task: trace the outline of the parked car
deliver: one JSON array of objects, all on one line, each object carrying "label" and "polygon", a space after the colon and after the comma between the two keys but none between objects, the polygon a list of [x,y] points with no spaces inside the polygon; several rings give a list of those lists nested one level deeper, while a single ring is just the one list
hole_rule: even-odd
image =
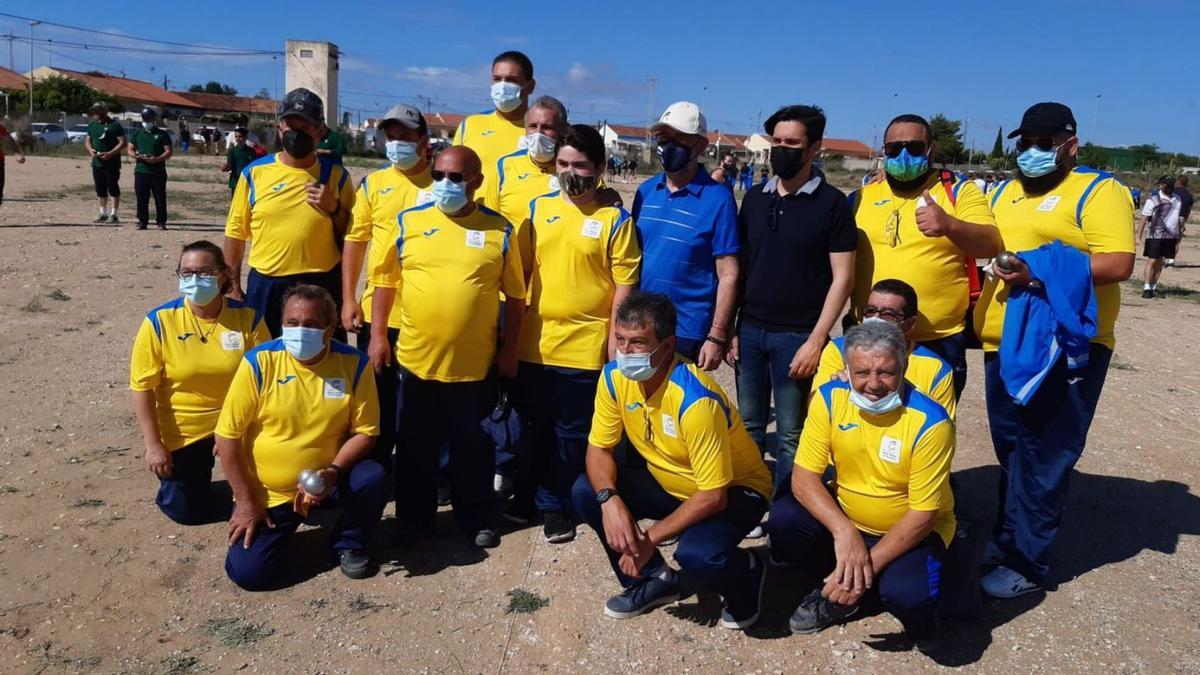
[{"label": "parked car", "polygon": [[68,141],[68,136],[66,131],[61,125],[53,123],[33,123],[29,128],[11,133],[13,140],[21,146],[47,147],[60,146]]},{"label": "parked car", "polygon": [[88,124],[76,124],[67,130],[68,140],[71,144],[84,144],[87,134]]}]

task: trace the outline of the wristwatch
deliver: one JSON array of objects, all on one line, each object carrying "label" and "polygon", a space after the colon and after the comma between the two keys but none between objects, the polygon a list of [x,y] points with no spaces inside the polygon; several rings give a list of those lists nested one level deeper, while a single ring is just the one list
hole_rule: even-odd
[{"label": "wristwatch", "polygon": [[613,497],[619,495],[615,489],[606,488],[596,492],[596,499],[597,503],[602,505]]}]

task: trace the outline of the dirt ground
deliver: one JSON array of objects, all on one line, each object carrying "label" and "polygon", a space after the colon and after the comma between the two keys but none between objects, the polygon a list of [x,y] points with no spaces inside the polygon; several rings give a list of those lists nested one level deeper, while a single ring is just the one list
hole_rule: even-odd
[{"label": "dirt ground", "polygon": [[[1200,312],[1200,246],[1188,238],[1180,256],[1183,266],[1164,273],[1172,297],[1144,301],[1132,285],[1125,287],[1116,354],[1086,452],[1079,465],[1055,559],[1056,589],[1011,601],[986,601],[981,620],[946,624],[949,647],[935,660],[903,647],[893,618],[878,613],[811,637],[789,636],[786,619],[806,589],[789,570],[772,569],[764,619],[747,634],[716,628],[719,605],[706,595],[623,623],[602,617],[602,602],[618,589],[594,536],[585,526],[573,544],[548,545],[537,527],[505,533],[501,547],[484,553],[463,546],[446,512],[440,515],[441,538],[407,550],[390,545],[391,507],[373,548],[383,570],[371,580],[350,581],[335,570],[306,568],[305,579],[284,591],[251,595],[235,588],[223,574],[224,523],[187,528],[166,521],[153,504],[156,481],[142,463],[142,445],[128,401],[128,353],[143,313],[176,294],[173,270],[180,245],[202,237],[219,242],[228,195],[217,159],[177,158],[170,162],[171,231],[134,232],[132,168],[125,166],[121,227],[90,225],[97,212],[85,161],[32,157],[23,167],[9,159],[6,200],[0,211],[0,647],[0,670],[12,672],[373,672],[922,672],[957,666],[980,672],[1200,673],[1200,442],[1195,434],[1200,390],[1194,331]],[[962,515],[990,524],[997,476],[983,409],[981,357],[976,351],[960,411],[956,479]],[[510,590],[525,589],[549,600],[535,613],[507,613]],[[312,528],[298,537],[298,557],[321,558],[326,533]],[[732,394],[731,371],[720,372]]]}]

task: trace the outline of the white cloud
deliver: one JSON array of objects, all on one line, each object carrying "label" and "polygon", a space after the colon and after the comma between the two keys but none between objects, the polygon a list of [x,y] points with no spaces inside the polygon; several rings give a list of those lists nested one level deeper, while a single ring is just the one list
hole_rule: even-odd
[{"label": "white cloud", "polygon": [[572,65],[567,74],[567,79],[572,83],[577,85],[581,84],[590,77],[591,72],[581,63],[577,61],[572,63]]}]

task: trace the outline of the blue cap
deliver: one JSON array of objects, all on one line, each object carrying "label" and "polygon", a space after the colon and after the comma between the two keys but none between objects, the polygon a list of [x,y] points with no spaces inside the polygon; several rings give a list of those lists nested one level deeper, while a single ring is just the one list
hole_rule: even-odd
[{"label": "blue cap", "polygon": [[141,118],[146,121],[152,120],[156,119],[158,115],[156,110],[151,107],[144,107],[141,112]]}]

